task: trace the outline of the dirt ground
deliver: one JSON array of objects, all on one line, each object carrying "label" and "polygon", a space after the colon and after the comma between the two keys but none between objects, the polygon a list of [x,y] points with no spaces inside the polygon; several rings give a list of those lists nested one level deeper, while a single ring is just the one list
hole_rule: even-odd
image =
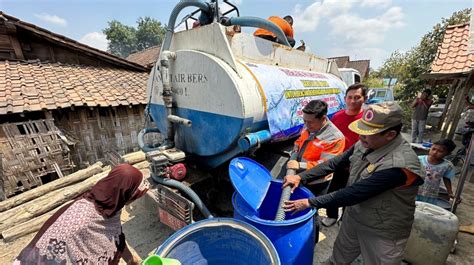
[{"label": "dirt ground", "polygon": [[[129,246],[143,259],[149,255],[173,233],[171,229],[159,222],[156,210],[151,204],[150,198],[143,198],[126,207],[123,211],[121,218],[123,223],[123,227]],[[474,235],[463,233],[458,233],[458,243],[455,253],[448,256],[447,265],[455,265],[474,264]],[[323,240],[315,247],[313,264],[319,264],[327,259],[331,253],[332,247],[339,228],[336,224],[335,226],[328,228],[322,227],[320,238]],[[471,225],[474,221],[474,183],[466,182],[462,198],[463,202],[459,206],[456,213],[460,221],[460,225]],[[8,243],[4,243],[0,241],[0,264],[11,264],[14,258],[31,239],[35,235],[32,234]],[[361,264],[360,258],[352,264]],[[457,187],[457,178],[452,186]],[[324,214],[324,209],[319,213]]]}]

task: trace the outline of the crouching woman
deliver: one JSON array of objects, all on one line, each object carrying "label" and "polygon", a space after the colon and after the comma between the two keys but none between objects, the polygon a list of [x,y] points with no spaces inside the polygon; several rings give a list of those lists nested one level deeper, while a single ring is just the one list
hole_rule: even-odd
[{"label": "crouching woman", "polygon": [[121,257],[129,264],[139,264],[139,258],[133,255],[126,244],[120,220],[121,208],[144,195],[147,189],[144,184],[142,172],[128,164],[121,164],[112,169],[108,175],[102,179],[89,191],[73,202],[61,208],[51,217],[47,220],[30,243],[22,250],[13,265],[74,264],[118,264]]}]

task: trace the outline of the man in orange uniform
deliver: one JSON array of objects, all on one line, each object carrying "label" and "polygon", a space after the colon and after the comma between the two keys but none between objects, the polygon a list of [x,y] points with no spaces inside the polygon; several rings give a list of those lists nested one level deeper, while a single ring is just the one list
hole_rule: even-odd
[{"label": "man in orange uniform", "polygon": [[[285,16],[283,19],[277,16],[272,16],[267,19],[267,20],[275,24],[282,29],[282,30],[287,38],[287,39],[290,44],[293,48],[295,44],[293,28],[292,29],[293,22],[293,18],[290,16]],[[272,32],[261,28],[257,29],[254,33],[254,37],[255,36],[269,40],[274,42],[278,42],[276,35]]]},{"label": "man in orange uniform", "polygon": [[[303,113],[304,127],[299,138],[295,142],[295,146],[289,161],[287,164],[287,169],[293,169],[299,172],[309,169],[332,158],[342,154],[345,146],[345,138],[341,131],[327,118],[327,103],[320,100],[312,100],[302,109]],[[329,175],[316,183],[309,183],[310,190],[317,195],[325,193],[333,175]]]}]

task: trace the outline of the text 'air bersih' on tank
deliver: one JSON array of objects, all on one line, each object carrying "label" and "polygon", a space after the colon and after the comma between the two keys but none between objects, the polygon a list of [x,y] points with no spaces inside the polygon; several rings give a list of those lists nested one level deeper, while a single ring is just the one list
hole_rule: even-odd
[{"label": "text 'air bersih' on tank", "polygon": [[[292,47],[285,34],[277,25],[263,18],[241,16],[237,7],[228,1],[180,1],[171,13],[159,58],[151,71],[147,88],[149,126],[140,131],[138,142],[150,162],[153,179],[161,185],[157,195],[160,212],[160,219],[176,230],[193,221],[192,207],[197,207],[205,218],[213,216],[192,188],[192,184],[205,176],[212,176],[219,167],[225,168],[233,158],[250,154],[264,146],[278,146],[281,142],[294,140],[303,127],[302,109],[310,100],[319,99],[328,103],[328,117],[343,108],[346,85],[341,79],[335,62]],[[165,140],[158,146],[145,144],[145,135],[149,133],[160,133]],[[258,29],[265,29],[276,36],[274,41],[254,36],[253,32]],[[180,191],[176,195],[168,188]],[[274,153],[284,154],[283,150]]]}]

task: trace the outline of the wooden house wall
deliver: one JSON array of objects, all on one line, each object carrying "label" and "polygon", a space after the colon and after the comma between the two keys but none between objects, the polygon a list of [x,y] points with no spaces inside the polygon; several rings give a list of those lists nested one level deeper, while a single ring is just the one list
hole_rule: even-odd
[{"label": "wooden house wall", "polygon": [[0,124],[0,150],[3,169],[1,173],[3,185],[2,186],[6,197],[13,195],[17,192],[29,189],[43,184],[42,177],[54,172],[59,177],[71,172],[72,166],[67,148],[59,137],[59,131],[52,119],[40,119],[31,121]]},{"label": "wooden house wall", "polygon": [[96,108],[77,108],[74,110],[66,110],[58,111],[53,113],[57,126],[62,129],[75,138],[78,142],[71,148],[72,159],[77,166],[76,170],[82,168],[97,161],[102,161],[107,162],[108,156],[112,154],[122,155],[139,150],[137,139],[138,133],[144,126],[144,105],[140,105],[131,107],[122,106],[118,107]]},{"label": "wooden house wall", "polygon": [[11,39],[9,33],[8,35],[9,31],[7,28],[4,24],[0,24],[0,58],[5,59],[16,59],[16,57],[14,47]]},{"label": "wooden house wall", "polygon": [[83,50],[79,51],[69,47],[54,43],[29,31],[4,24],[0,24],[0,60],[14,60],[18,59],[25,60],[36,60],[52,62],[59,62],[67,64],[77,64],[91,66],[107,66],[116,67],[118,66],[102,60],[97,60],[96,56],[88,53]]},{"label": "wooden house wall", "polygon": [[[11,122],[0,124],[0,164],[3,168],[0,173],[0,198],[3,194],[8,197],[20,191],[26,190],[43,184],[42,177],[53,172],[60,177],[99,161],[107,163],[121,155],[139,150],[137,138],[139,132],[144,126],[144,105],[130,107],[116,107],[63,109],[44,113],[47,118],[27,121]],[[150,134],[145,138],[145,142],[156,144],[162,140],[159,135]],[[44,116],[39,113],[27,113],[23,119]],[[60,136],[65,136],[67,141],[62,140]]]}]

